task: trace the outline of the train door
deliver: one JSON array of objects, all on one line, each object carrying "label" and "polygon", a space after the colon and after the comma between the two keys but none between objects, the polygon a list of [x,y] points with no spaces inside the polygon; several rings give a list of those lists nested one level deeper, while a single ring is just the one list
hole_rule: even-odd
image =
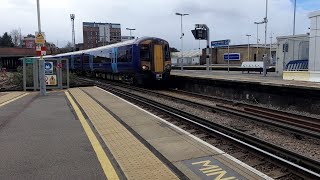
[{"label": "train door", "polygon": [[164,68],[164,60],[163,53],[164,55],[162,45],[156,45],[158,44],[154,45],[154,64],[155,72],[158,73],[162,73]]},{"label": "train door", "polygon": [[88,56],[89,60],[89,66],[91,71],[95,70],[94,69],[93,64],[93,55],[85,55]]},{"label": "train door", "polygon": [[71,62],[70,60],[71,64],[71,69],[73,69],[74,71],[75,67],[74,55],[71,55]]},{"label": "train door", "polygon": [[118,72],[117,61],[117,48],[113,48],[112,50],[112,54],[111,63],[112,71],[113,73],[117,73]]}]

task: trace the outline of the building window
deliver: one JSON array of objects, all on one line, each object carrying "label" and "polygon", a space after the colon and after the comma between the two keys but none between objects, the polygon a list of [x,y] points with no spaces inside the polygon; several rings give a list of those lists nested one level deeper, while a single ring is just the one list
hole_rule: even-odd
[{"label": "building window", "polygon": [[283,44],[283,52],[288,52],[289,46],[288,44]]}]

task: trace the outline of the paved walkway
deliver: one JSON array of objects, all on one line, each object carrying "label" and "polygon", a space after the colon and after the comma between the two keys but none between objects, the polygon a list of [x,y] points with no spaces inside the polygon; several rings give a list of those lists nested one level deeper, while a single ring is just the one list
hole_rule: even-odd
[{"label": "paved walkway", "polygon": [[[64,92],[50,92],[47,96],[41,97],[36,94],[31,94],[15,101],[0,108],[0,124],[2,121],[2,126],[0,126],[0,179],[95,179],[106,179],[95,153],[81,125],[72,112],[67,102]],[[18,113],[15,109],[21,110]]]}]

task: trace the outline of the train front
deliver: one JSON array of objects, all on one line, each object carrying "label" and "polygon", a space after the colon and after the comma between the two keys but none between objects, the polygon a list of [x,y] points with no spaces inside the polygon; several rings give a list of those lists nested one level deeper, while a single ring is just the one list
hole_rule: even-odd
[{"label": "train front", "polygon": [[162,39],[156,38],[145,38],[140,41],[138,45],[139,51],[139,63],[140,61],[139,67],[141,75],[139,79],[145,82],[160,81],[164,81],[168,80],[170,76],[171,66],[171,61],[169,43],[166,41]]}]

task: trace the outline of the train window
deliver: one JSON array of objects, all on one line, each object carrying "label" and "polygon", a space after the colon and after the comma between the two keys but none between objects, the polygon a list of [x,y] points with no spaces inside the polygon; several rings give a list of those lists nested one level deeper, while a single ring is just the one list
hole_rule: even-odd
[{"label": "train window", "polygon": [[74,56],[75,62],[75,64],[81,64],[81,57],[80,56],[76,56],[75,58]]},{"label": "train window", "polygon": [[150,49],[149,45],[141,45],[140,48],[140,57],[141,61],[150,61]]},{"label": "train window", "polygon": [[127,62],[127,59],[126,50],[123,50],[119,49],[118,52],[117,57],[117,61],[120,62]]},{"label": "train window", "polygon": [[83,56],[83,62],[84,64],[89,63],[89,56],[85,55],[87,56]]},{"label": "train window", "polygon": [[170,58],[170,50],[168,45],[165,45],[165,58],[168,59]]},{"label": "train window", "polygon": [[111,62],[111,59],[109,58],[99,56],[95,56],[93,59],[93,63],[104,63]]},{"label": "train window", "polygon": [[131,47],[126,51],[127,61],[130,62],[132,61],[132,48]]}]

